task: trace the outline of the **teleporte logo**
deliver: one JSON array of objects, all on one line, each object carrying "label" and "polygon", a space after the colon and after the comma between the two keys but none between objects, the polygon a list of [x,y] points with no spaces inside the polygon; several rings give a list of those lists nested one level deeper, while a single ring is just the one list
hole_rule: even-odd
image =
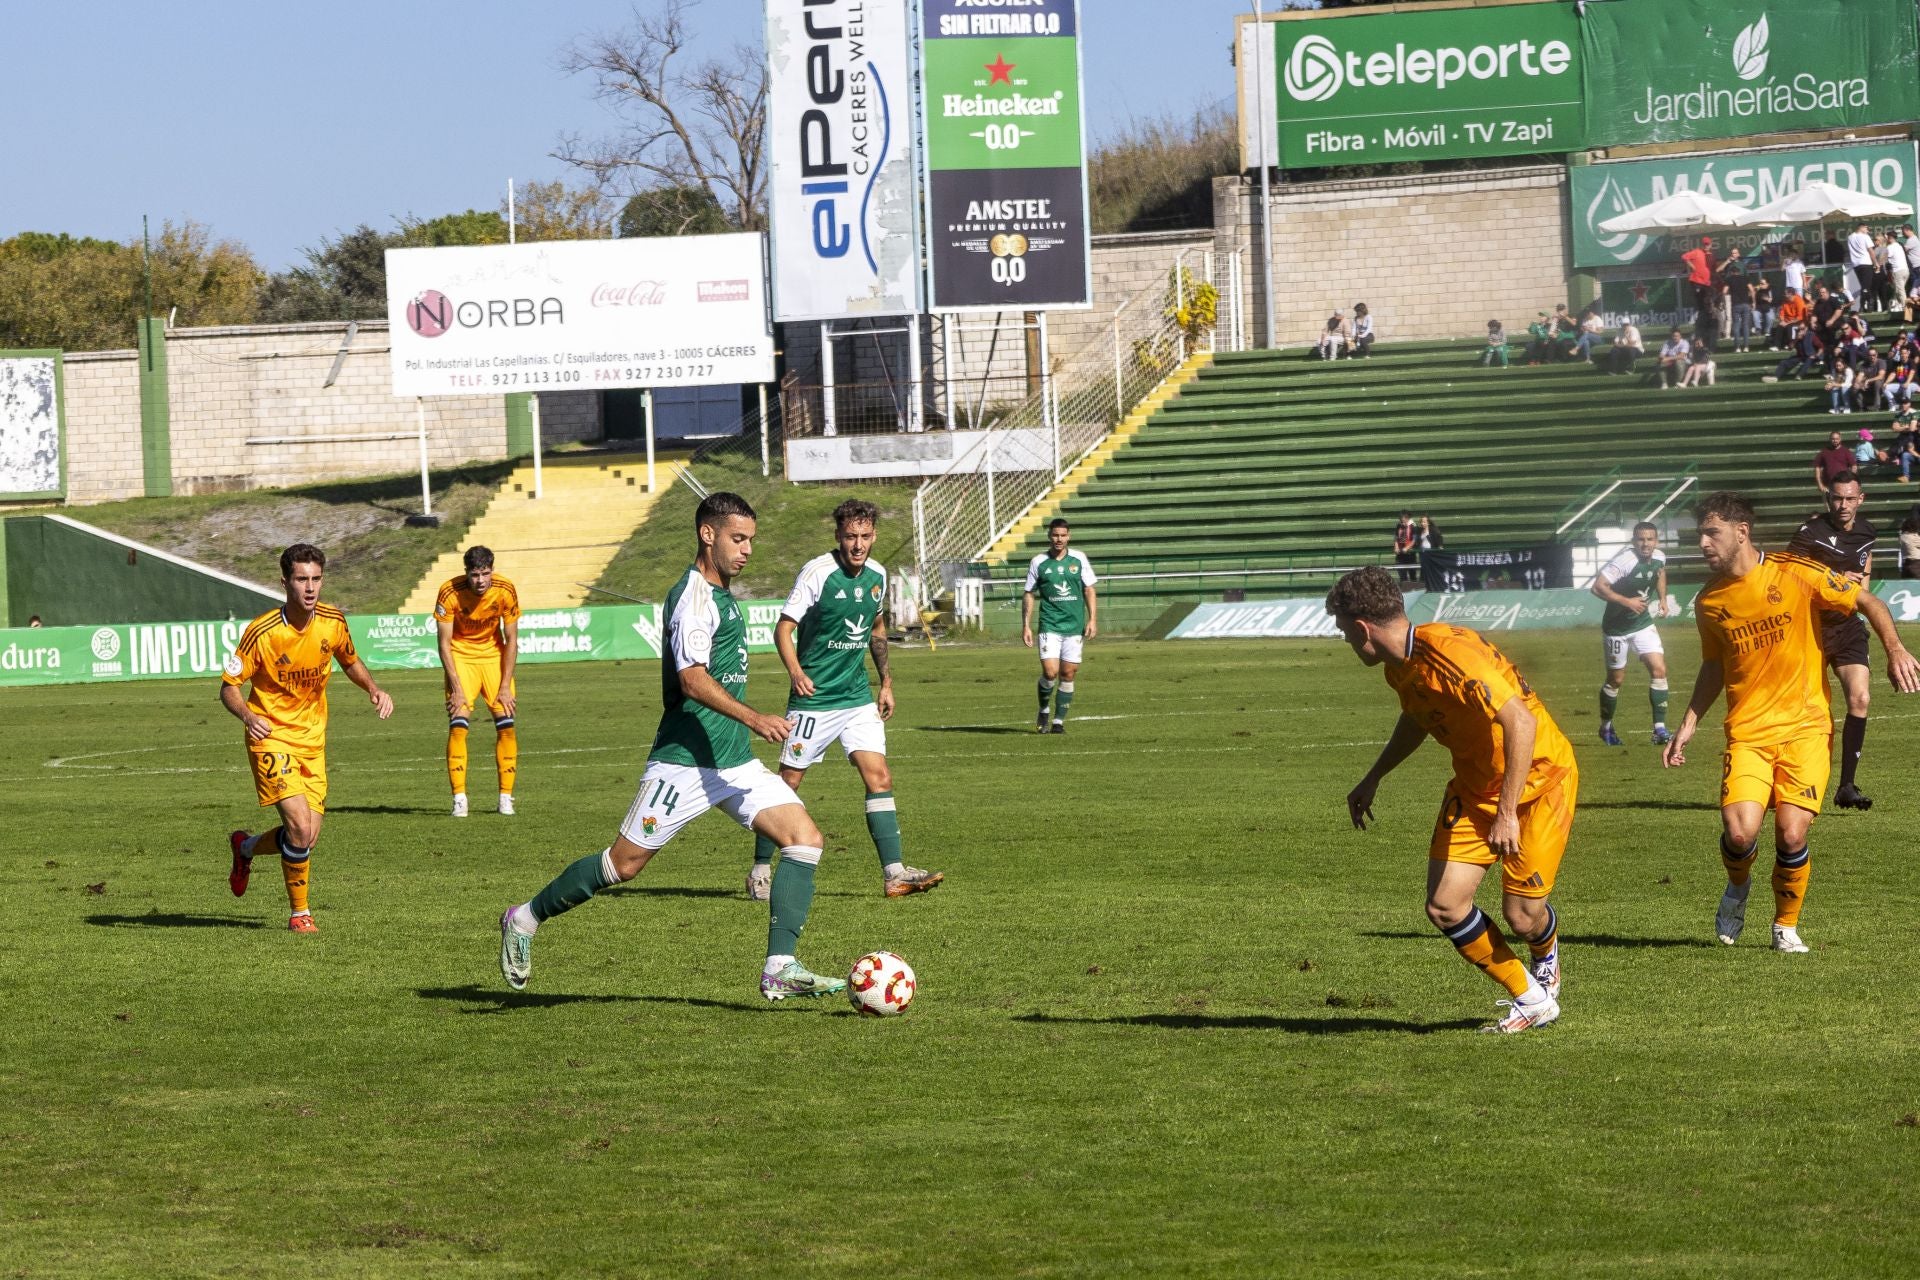
[{"label": "teleporte logo", "polygon": [[1537,45],[1531,40],[1471,47],[1409,48],[1403,43],[1365,55],[1355,52],[1342,53],[1326,35],[1310,34],[1296,42],[1284,66],[1283,81],[1288,94],[1299,102],[1323,102],[1335,96],[1342,88],[1431,83],[1437,91],[1465,80],[1507,79],[1516,74],[1529,77],[1560,76],[1573,66],[1573,52],[1565,41],[1553,40]]}]

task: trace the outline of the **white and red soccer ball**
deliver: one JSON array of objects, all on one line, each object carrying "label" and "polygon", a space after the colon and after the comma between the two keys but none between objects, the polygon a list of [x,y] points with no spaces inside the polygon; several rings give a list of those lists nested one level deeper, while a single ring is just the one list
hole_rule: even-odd
[{"label": "white and red soccer ball", "polygon": [[912,1001],[917,983],[913,969],[898,955],[885,951],[876,951],[860,958],[854,965],[848,979],[848,995],[855,1009],[863,1015],[888,1016],[903,1012]]}]

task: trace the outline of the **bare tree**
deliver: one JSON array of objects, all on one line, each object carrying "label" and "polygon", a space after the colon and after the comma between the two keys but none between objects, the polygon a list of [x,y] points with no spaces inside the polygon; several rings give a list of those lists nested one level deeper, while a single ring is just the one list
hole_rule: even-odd
[{"label": "bare tree", "polygon": [[609,137],[587,140],[576,134],[563,136],[552,156],[586,171],[604,186],[699,188],[711,192],[733,224],[750,231],[765,228],[766,175],[763,149],[768,91],[767,70],[759,48],[737,43],[726,57],[687,64],[691,39],[687,16],[698,0],[658,0],[651,13],[634,8],[632,25],[618,32],[587,37],[568,50],[562,64],[569,73],[592,76],[596,96],[622,120],[622,129]]}]

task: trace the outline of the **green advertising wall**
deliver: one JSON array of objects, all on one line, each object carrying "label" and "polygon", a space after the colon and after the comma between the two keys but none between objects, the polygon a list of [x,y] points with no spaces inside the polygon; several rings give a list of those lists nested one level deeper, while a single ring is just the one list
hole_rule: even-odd
[{"label": "green advertising wall", "polygon": [[238,582],[90,532],[69,523],[36,515],[6,518],[4,543],[7,623],[23,628],[34,614],[48,627],[118,621],[146,621],[189,616],[251,618],[281,598],[258,594]]},{"label": "green advertising wall", "polygon": [[1775,132],[1860,126],[1920,119],[1920,65],[1917,61],[1914,0],[1627,0],[1589,4],[1580,25],[1586,88],[1585,129],[1587,146],[1600,146],[1739,137]]}]

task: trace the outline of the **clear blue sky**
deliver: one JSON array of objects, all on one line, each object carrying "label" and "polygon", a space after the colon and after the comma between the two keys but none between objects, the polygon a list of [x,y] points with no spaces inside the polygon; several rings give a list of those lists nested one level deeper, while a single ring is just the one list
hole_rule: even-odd
[{"label": "clear blue sky", "polygon": [[[603,133],[613,122],[584,80],[561,71],[561,54],[576,38],[628,24],[634,7],[614,0],[566,0],[552,4],[344,0],[322,5],[196,0],[155,5],[104,0],[65,7],[38,5],[15,10],[12,30],[30,38],[10,52],[0,84],[0,116],[8,135],[0,192],[0,239],[28,229],[122,240],[138,237],[142,212],[154,221],[192,219],[246,245],[269,271],[299,262],[302,249],[364,222],[389,230],[400,213],[424,216],[499,205],[507,180],[566,178],[565,167],[548,157],[562,133]],[[1234,82],[1229,56],[1235,14],[1252,11],[1251,0],[1082,0],[1090,134],[1095,142],[1135,121],[1231,100]],[[760,0],[703,0],[692,19],[710,48],[744,37],[759,46]]]}]

